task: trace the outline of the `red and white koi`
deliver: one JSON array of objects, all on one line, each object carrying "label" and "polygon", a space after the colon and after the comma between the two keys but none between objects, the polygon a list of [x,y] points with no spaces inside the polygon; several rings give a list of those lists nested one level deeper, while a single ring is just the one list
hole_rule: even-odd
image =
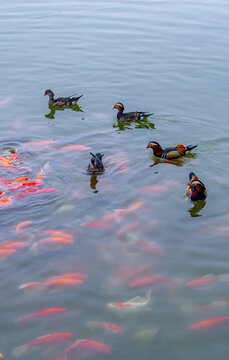
[{"label": "red and white koi", "polygon": [[112,309],[118,311],[135,310],[139,310],[146,306],[150,303],[151,299],[151,290],[150,290],[145,297],[138,296],[131,299],[127,301],[121,302],[109,303],[107,306]]},{"label": "red and white koi", "polygon": [[18,322],[23,325],[31,322],[37,320],[52,318],[57,316],[62,313],[67,311],[67,309],[65,308],[52,308],[48,309],[45,309],[23,316],[18,319]]}]

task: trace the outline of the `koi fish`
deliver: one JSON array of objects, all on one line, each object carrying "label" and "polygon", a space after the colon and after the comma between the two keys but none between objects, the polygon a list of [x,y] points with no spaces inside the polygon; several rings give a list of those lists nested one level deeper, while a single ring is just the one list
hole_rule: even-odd
[{"label": "koi fish", "polygon": [[29,351],[33,351],[31,350],[47,347],[51,347],[63,344],[68,341],[72,339],[75,335],[72,333],[53,333],[55,334],[50,334],[40,337],[36,338],[28,344],[20,346],[16,348],[12,351],[12,355],[15,357],[21,356],[28,352]]},{"label": "koi fish", "polygon": [[29,244],[27,241],[19,242],[5,241],[1,244],[0,245],[0,249],[16,249],[14,248],[19,249],[25,247]]},{"label": "koi fish", "polygon": [[11,199],[4,196],[0,198],[0,207],[6,207],[12,204],[12,203]]},{"label": "koi fish", "polygon": [[220,274],[222,275],[214,276],[209,276],[209,275],[205,277],[191,281],[186,283],[185,286],[193,288],[200,288],[206,286],[211,283],[217,282],[218,281],[222,282],[227,281],[229,281],[229,274]]},{"label": "koi fish", "polygon": [[79,152],[86,150],[88,150],[91,148],[86,146],[81,145],[77,145],[71,144],[66,146],[65,146],[55,149],[58,150],[71,150]]},{"label": "koi fish", "polygon": [[26,196],[33,195],[40,195],[56,192],[56,189],[48,188],[43,188],[41,189],[32,189],[25,191],[24,190],[21,194],[17,194],[16,197],[18,199],[19,199]]},{"label": "koi fish", "polygon": [[69,288],[75,286],[83,284],[83,281],[79,279],[63,278],[52,278],[42,283],[46,288],[47,290],[56,291],[57,291]]},{"label": "koi fish", "polygon": [[111,354],[111,348],[102,343],[93,340],[89,340],[83,339],[77,341],[66,349],[65,356],[66,356],[66,360],[72,360],[76,359],[77,354],[89,354],[87,355],[94,354]]},{"label": "koi fish", "polygon": [[68,244],[72,244],[73,242],[74,241],[66,238],[58,237],[48,237],[50,238],[45,238],[38,241],[32,245],[30,249],[36,253],[39,252],[39,253],[45,251],[52,250],[56,250]]},{"label": "koi fish", "polygon": [[14,167],[13,168],[9,160],[9,159],[6,158],[2,156],[0,156],[0,166],[1,166],[8,169],[13,170],[15,170]]},{"label": "koi fish", "polygon": [[50,236],[54,236],[59,237],[66,238],[70,240],[73,240],[73,236],[64,232],[60,231],[52,230],[45,230],[42,232],[49,234]]},{"label": "koi fish", "polygon": [[126,234],[127,233],[132,231],[139,227],[139,222],[134,222],[132,223],[122,227],[116,234],[117,239],[118,238]]},{"label": "koi fish", "polygon": [[154,275],[149,277],[139,279],[131,282],[130,284],[129,282],[129,287],[132,288],[142,288],[158,284],[158,283],[167,282],[170,280],[171,280],[171,278],[163,276],[158,275]]},{"label": "koi fish", "polygon": [[107,322],[99,321],[93,321],[88,323],[88,325],[95,327],[99,327],[100,326],[104,328],[109,332],[111,333],[122,334],[124,333],[123,329],[115,324]]},{"label": "koi fish", "polygon": [[229,316],[225,316],[221,317],[217,317],[201,321],[191,325],[189,327],[190,330],[201,330],[210,329],[216,327],[221,324],[229,322]]},{"label": "koi fish", "polygon": [[203,305],[194,305],[194,308],[198,310],[208,309],[211,308],[220,306],[224,306],[229,305],[229,301],[225,301],[221,300],[223,301],[216,301],[209,304]]},{"label": "koi fish", "polygon": [[89,228],[100,229],[104,229],[109,228],[110,223],[114,222],[115,220],[115,216],[112,214],[105,216],[104,218],[96,222],[91,222],[83,223],[82,225]]},{"label": "koi fish", "polygon": [[122,174],[123,172],[124,174],[129,172],[129,168],[128,167],[125,163],[129,160],[126,156],[116,156],[116,155],[109,157],[109,159],[112,163],[112,166],[116,168],[117,170],[121,170]]},{"label": "koi fish", "polygon": [[5,248],[1,249],[0,247],[0,261],[2,261],[6,259],[11,255],[16,253],[18,251],[15,249],[3,249]]},{"label": "koi fish", "polygon": [[84,223],[82,225],[90,228],[99,229],[105,229],[109,227],[112,222],[121,220],[122,219],[126,216],[140,208],[143,204],[143,202],[141,201],[131,205],[126,209],[118,209],[116,210],[112,213],[106,216],[100,220],[96,222],[92,222]]},{"label": "koi fish", "polygon": [[21,231],[29,226],[32,222],[33,221],[29,220],[27,221],[21,222],[16,226],[16,230],[17,232],[21,232]]},{"label": "koi fish", "polygon": [[107,306],[112,309],[117,311],[130,310],[138,310],[142,308],[143,307],[145,307],[150,303],[151,299],[151,290],[150,290],[145,297],[138,296],[131,299],[125,302],[123,302],[109,303]]},{"label": "koi fish", "polygon": [[64,274],[53,277],[52,279],[61,279],[65,278],[72,279],[82,279],[87,278],[87,274],[81,273],[67,273],[69,274]]},{"label": "koi fish", "polygon": [[51,309],[46,309],[38,311],[34,313],[23,316],[18,319],[19,323],[24,325],[25,324],[38,319],[44,319],[51,318],[55,317],[64,312],[68,310],[65,308],[49,308]]}]

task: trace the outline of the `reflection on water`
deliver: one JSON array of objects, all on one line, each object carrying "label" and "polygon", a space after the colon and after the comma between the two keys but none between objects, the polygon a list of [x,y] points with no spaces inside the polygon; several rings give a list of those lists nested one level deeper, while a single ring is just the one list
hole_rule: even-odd
[{"label": "reflection on water", "polygon": [[131,129],[135,128],[136,129],[140,128],[143,129],[154,130],[155,128],[155,124],[151,122],[147,119],[146,119],[139,121],[127,122],[123,122],[119,120],[117,120],[117,124],[113,124],[113,128],[116,128],[120,130],[121,131],[127,129]]},{"label": "reflection on water", "polygon": [[96,175],[92,175],[90,179],[90,186],[94,191],[95,189],[94,193],[98,193],[98,190],[96,189],[96,185],[98,182],[97,177]]},{"label": "reflection on water", "polygon": [[66,108],[67,107],[51,107],[49,106],[50,111],[49,113],[45,115],[45,117],[51,119],[55,119],[55,112],[58,111],[62,111],[66,109],[70,109],[77,112],[84,112],[81,107],[80,107],[76,104],[73,105]]},{"label": "reflection on water", "polygon": [[193,203],[193,207],[188,210],[188,213],[189,211],[191,217],[198,217],[203,215],[198,213],[204,208],[206,204],[206,200],[199,200],[194,202]]}]

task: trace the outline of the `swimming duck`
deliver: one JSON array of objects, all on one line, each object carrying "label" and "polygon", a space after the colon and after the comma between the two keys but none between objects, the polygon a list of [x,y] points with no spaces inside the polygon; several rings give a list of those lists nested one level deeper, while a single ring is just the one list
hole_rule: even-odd
[{"label": "swimming duck", "polygon": [[52,90],[48,89],[47,89],[44,94],[43,96],[44,96],[48,95],[49,97],[48,105],[51,107],[67,107],[72,105],[76,103],[83,95],[77,96],[79,97],[74,97],[73,95],[69,97],[61,97],[54,99],[54,94]]},{"label": "swimming duck", "polygon": [[104,171],[104,167],[102,161],[102,156],[103,158],[104,154],[97,153],[94,155],[91,151],[90,153],[92,156],[91,160],[88,166],[87,171],[88,173],[93,175],[94,174],[99,174],[103,172]]},{"label": "swimming duck", "polygon": [[190,172],[189,177],[190,182],[189,180],[188,186],[186,192],[187,195],[192,201],[201,200],[205,199],[207,196],[207,191],[205,186],[193,172]]},{"label": "swimming duck", "polygon": [[165,159],[170,159],[168,160],[174,159],[181,158],[179,157],[185,156],[187,151],[190,151],[198,146],[199,145],[190,145],[186,146],[179,144],[174,147],[162,149],[162,148],[158,142],[154,141],[150,141],[146,147],[144,148],[152,148],[154,155],[160,158]]},{"label": "swimming duck", "polygon": [[146,112],[140,112],[136,111],[136,112],[123,113],[124,109],[124,105],[120,102],[118,102],[114,105],[113,109],[118,109],[117,118],[120,121],[126,122],[129,121],[138,121],[143,120],[152,115],[154,114],[152,113],[147,114]]}]

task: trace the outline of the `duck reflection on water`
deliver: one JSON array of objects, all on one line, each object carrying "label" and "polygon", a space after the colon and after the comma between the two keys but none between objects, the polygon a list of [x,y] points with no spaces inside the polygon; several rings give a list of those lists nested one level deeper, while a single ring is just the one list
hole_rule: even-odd
[{"label": "duck reflection on water", "polygon": [[116,128],[121,131],[128,129],[132,129],[135,128],[135,129],[139,128],[146,129],[150,130],[150,129],[154,130],[155,128],[155,124],[151,122],[146,118],[143,120],[139,121],[135,121],[133,125],[133,122],[123,122],[119,120],[117,120],[117,124],[113,124],[113,128]]},{"label": "duck reflection on water", "polygon": [[[55,119],[55,115],[56,111],[62,111],[66,109],[66,107],[53,107],[49,106],[50,112],[47,114],[45,114],[45,117],[51,119]],[[73,105],[67,107],[76,112],[84,112],[81,107],[77,104],[73,104]]]}]

